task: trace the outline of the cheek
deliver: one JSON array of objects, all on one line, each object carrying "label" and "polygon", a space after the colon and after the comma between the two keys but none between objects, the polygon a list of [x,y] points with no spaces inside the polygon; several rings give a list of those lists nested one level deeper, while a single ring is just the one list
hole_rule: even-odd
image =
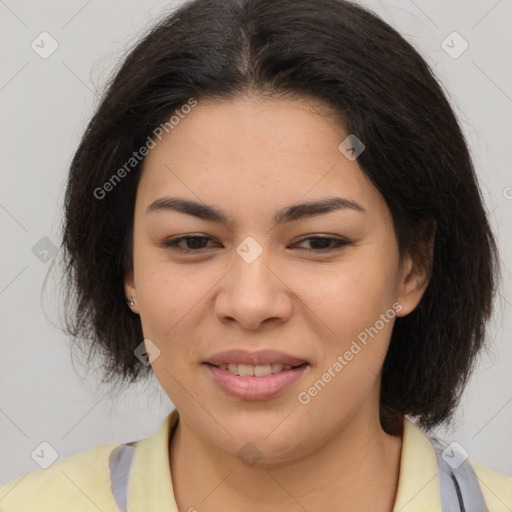
[{"label": "cheek", "polygon": [[[320,271],[313,277],[305,274],[301,276],[299,288],[301,297],[322,323],[329,328],[330,336],[338,336],[344,339],[355,336],[366,327],[374,324],[377,319],[391,307],[396,297],[397,289],[396,284],[397,270],[391,263],[392,258],[379,260],[373,256],[369,257],[361,251],[358,255],[337,266],[328,272]],[[369,248],[366,252],[375,254],[377,252]]]},{"label": "cheek", "polygon": [[[339,418],[358,408],[374,388],[386,354],[394,322],[395,312],[392,306],[395,301],[395,269],[385,264],[369,266],[366,258],[359,258],[352,263],[338,268],[326,278],[307,283],[303,288],[308,291],[306,305],[315,313],[311,318],[317,323],[311,327],[317,332],[322,328],[321,343],[316,347],[321,355],[314,375],[303,390],[306,394],[310,393],[319,408],[327,407],[342,396],[343,407],[339,410]],[[323,385],[314,384],[320,381],[326,383],[324,392]]]},{"label": "cheek", "polygon": [[139,303],[141,320],[145,335],[150,333],[156,337],[164,339],[169,335],[170,330],[178,330],[181,323],[187,323],[186,317],[192,312],[194,307],[200,307],[199,303],[204,292],[204,285],[199,283],[184,279],[180,274],[170,272],[170,270],[159,272],[154,268],[142,275],[137,287],[137,295]]},{"label": "cheek", "polygon": [[177,268],[165,260],[165,252],[146,247],[136,247],[134,271],[136,293],[144,336],[156,341],[162,340],[169,335],[169,331],[174,329],[179,320],[190,310],[199,299],[195,298],[199,293],[200,284],[193,278],[193,274],[190,270]]}]

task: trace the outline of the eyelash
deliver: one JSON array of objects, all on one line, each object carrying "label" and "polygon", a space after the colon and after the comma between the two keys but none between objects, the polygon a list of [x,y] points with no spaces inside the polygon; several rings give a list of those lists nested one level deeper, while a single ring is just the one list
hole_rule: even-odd
[{"label": "eyelash", "polygon": [[[178,244],[181,241],[186,241],[192,239],[207,239],[212,240],[211,237],[199,235],[183,236],[168,240],[163,243],[164,247],[184,253],[188,254],[193,253],[199,253],[203,252],[204,247],[197,249],[184,249],[179,247]],[[298,244],[307,240],[327,240],[335,243],[335,247],[319,249],[305,249],[303,248],[300,250],[311,251],[322,254],[338,250],[351,243],[346,240],[338,238],[319,236],[312,237],[307,237],[297,242]]]}]

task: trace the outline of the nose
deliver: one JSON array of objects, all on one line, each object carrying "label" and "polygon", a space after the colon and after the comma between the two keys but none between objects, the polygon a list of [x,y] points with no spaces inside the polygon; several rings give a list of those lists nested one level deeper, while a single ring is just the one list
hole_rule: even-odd
[{"label": "nose", "polygon": [[238,255],[234,255],[232,268],[222,281],[223,286],[216,298],[215,305],[215,312],[220,321],[224,323],[237,323],[245,329],[250,330],[258,330],[263,323],[275,325],[288,320],[291,315],[293,306],[293,293],[286,281],[272,262],[268,250],[264,250],[253,262]]}]

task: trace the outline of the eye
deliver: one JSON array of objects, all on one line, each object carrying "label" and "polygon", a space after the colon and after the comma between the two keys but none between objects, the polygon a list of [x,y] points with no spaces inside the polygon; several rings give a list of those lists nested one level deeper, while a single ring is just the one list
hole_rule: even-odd
[{"label": "eye", "polygon": [[306,250],[313,250],[313,252],[330,252],[342,248],[342,247],[350,244],[350,242],[344,239],[331,237],[319,236],[309,237],[305,238],[298,242],[298,244],[309,241],[313,244],[313,249],[303,249]]},{"label": "eye", "polygon": [[[212,238],[202,235],[187,235],[168,240],[163,243],[163,247],[175,249],[181,252],[188,253],[198,253],[207,248],[208,241],[212,241]],[[295,244],[296,245],[306,242],[312,243],[312,248],[301,248],[301,250],[312,251],[318,253],[334,251],[350,244],[350,242],[344,239],[322,236],[306,237]]]},{"label": "eye", "polygon": [[169,248],[175,248],[179,251],[184,252],[198,252],[205,248],[205,241],[212,240],[211,238],[206,236],[200,235],[191,235],[187,236],[183,236],[168,240],[163,243],[163,246]]}]

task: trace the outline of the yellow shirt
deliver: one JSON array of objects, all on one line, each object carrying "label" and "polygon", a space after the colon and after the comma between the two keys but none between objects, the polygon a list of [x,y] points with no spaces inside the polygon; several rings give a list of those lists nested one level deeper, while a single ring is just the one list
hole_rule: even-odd
[{"label": "yellow shirt", "polygon": [[[106,444],[55,462],[50,467],[29,472],[0,487],[0,512],[119,512],[111,487],[109,463],[110,453],[120,444]],[[128,486],[128,512],[178,512],[173,492],[168,453],[169,441],[179,418],[176,408],[165,419],[153,435],[148,438],[132,443],[135,448]],[[404,425],[400,472],[397,496],[393,512],[441,512],[440,486],[435,452],[432,443],[424,433],[405,417]],[[512,512],[512,478],[481,465],[470,458],[469,461],[479,481],[489,512]]]}]

